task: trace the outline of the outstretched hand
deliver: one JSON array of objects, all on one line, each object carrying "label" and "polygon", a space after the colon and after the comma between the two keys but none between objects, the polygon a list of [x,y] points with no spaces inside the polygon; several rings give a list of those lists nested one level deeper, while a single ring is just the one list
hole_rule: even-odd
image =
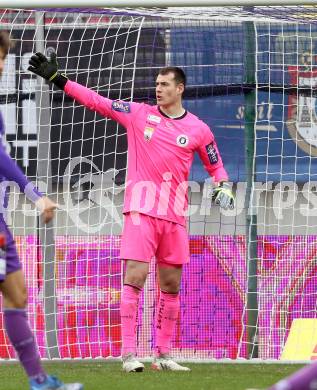
[{"label": "outstretched hand", "polygon": [[29,61],[29,65],[28,70],[45,79],[51,81],[57,76],[58,72],[58,64],[55,51],[52,53],[49,61],[47,58],[43,53],[37,52],[36,54],[32,55],[32,56]]},{"label": "outstretched hand", "polygon": [[58,208],[58,205],[49,198],[47,196],[43,196],[36,201],[35,204],[37,208],[41,213],[43,220],[44,223],[46,224],[51,221],[54,217],[56,208]]},{"label": "outstretched hand", "polygon": [[213,200],[216,205],[218,205],[225,210],[230,209],[230,210],[234,209],[235,205],[235,199],[233,193],[232,193],[230,184],[226,182],[222,182],[219,186],[214,189],[212,193],[212,202]]}]

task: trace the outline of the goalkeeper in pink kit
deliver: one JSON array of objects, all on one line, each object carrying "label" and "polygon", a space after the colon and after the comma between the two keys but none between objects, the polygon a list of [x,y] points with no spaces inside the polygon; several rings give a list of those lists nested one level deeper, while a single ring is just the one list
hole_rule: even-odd
[{"label": "goalkeeper in pink kit", "polygon": [[59,72],[55,54],[49,60],[40,52],[31,57],[29,70],[53,83],[81,104],[105,117],[110,118],[124,126],[127,130],[128,146],[127,180],[123,212],[125,216],[120,255],[127,263],[121,300],[122,344],[123,370],[127,372],[143,371],[144,366],[136,357],[136,337],[138,301],[149,271],[149,264],[154,255],[157,262],[157,269],[160,294],[155,322],[156,336],[155,355],[152,368],[158,370],[189,371],[189,368],[179,365],[170,356],[171,341],[179,313],[180,302],[179,294],[183,264],[189,263],[189,247],[185,216],[188,203],[187,194],[187,183],[194,153],[198,152],[204,166],[217,185],[213,193],[214,201],[225,209],[234,208],[234,199],[228,182],[228,176],[224,168],[213,134],[207,125],[194,115],[186,111],[182,105],[182,97],[186,83],[186,76],[179,67],[167,67],[160,70],[156,80],[156,90],[157,106],[151,106],[147,104],[110,100],[83,86],[69,80]]}]

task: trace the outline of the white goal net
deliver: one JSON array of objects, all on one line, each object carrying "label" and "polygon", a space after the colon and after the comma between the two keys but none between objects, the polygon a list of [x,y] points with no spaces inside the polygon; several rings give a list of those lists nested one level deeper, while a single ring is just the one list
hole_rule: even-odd
[{"label": "white goal net", "polygon": [[[308,325],[310,355],[299,358],[308,361],[314,353],[313,331],[316,319],[316,263],[317,243],[315,215],[316,195],[316,100],[314,92],[317,76],[317,10],[313,7],[294,7],[278,7],[178,9],[84,9],[0,10],[0,28],[9,31],[14,45],[7,56],[5,72],[0,82],[0,110],[4,118],[8,151],[18,162],[28,177],[61,205],[53,225],[43,227],[33,208],[15,188],[11,188],[7,220],[14,234],[27,279],[29,298],[29,317],[39,345],[41,356],[51,358],[103,358],[120,356],[121,332],[119,309],[123,269],[119,253],[127,153],[125,128],[80,106],[61,92],[28,72],[28,61],[32,53],[42,51],[47,54],[56,52],[60,69],[71,79],[111,99],[142,101],[155,104],[154,81],[159,68],[168,65],[183,67],[189,79],[184,102],[186,108],[201,118],[212,128],[237,196],[236,210],[221,213],[208,199],[209,182],[200,162],[195,159],[192,167],[189,221],[191,263],[185,267],[181,289],[181,310],[173,341],[173,355],[178,358],[196,360],[259,357],[263,359],[293,359],[300,351],[300,342],[291,345],[291,336],[297,338],[298,330],[290,331],[293,323],[303,333]],[[158,295],[154,261],[141,301],[138,340],[138,355],[145,358],[151,355],[154,312]],[[0,315],[0,358],[14,358],[14,353],[8,342]],[[254,53],[247,43],[254,38]]]}]

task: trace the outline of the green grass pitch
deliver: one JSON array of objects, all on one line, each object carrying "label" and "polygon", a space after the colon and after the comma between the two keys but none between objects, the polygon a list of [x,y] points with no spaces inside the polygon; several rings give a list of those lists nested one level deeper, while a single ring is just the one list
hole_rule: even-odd
[{"label": "green grass pitch", "polygon": [[[133,390],[229,390],[264,389],[298,369],[301,365],[247,364],[187,364],[193,370],[189,372],[155,372],[150,370],[150,364],[146,364],[146,370],[142,373],[134,373],[126,374],[121,371],[121,365],[117,362],[91,362],[68,362],[44,363],[47,371],[60,377],[63,381],[68,382],[76,381],[84,383],[86,390],[118,390],[122,389]],[[0,363],[0,389],[7,390],[28,390],[28,384],[23,372],[18,364]]]}]

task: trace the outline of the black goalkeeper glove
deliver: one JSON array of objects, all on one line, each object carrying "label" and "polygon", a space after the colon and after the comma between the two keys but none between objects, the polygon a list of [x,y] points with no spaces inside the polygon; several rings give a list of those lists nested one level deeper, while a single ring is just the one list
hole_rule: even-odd
[{"label": "black goalkeeper glove", "polygon": [[233,210],[235,206],[235,199],[233,193],[232,193],[230,184],[226,182],[222,182],[219,186],[214,189],[212,193],[212,201],[214,201],[216,205],[218,205],[222,208],[226,210],[228,209]]},{"label": "black goalkeeper glove", "polygon": [[68,80],[66,76],[58,72],[58,64],[56,56],[56,53],[53,52],[50,57],[49,61],[44,54],[39,52],[34,54],[29,61],[29,65],[28,70],[45,79],[54,83],[58,87],[63,90]]}]

